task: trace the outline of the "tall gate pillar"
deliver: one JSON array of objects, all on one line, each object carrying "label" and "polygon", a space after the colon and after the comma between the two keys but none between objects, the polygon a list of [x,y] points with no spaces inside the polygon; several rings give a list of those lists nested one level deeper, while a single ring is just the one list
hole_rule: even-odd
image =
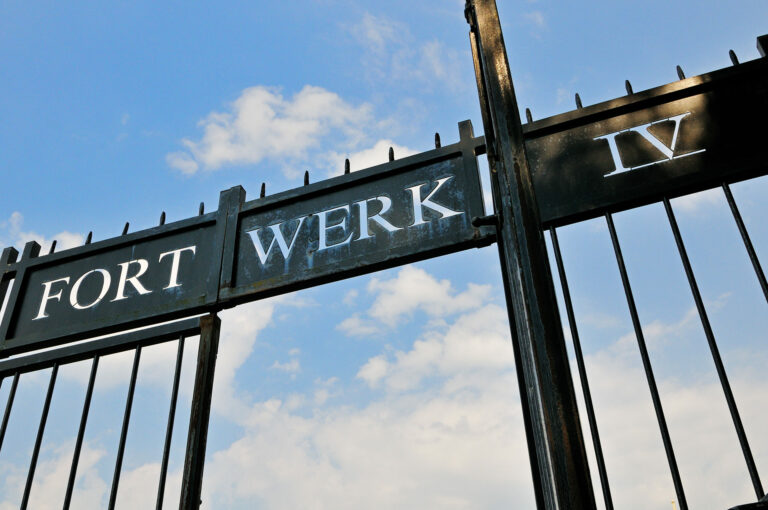
[{"label": "tall gate pillar", "polygon": [[569,364],[554,288],[525,148],[521,123],[495,0],[467,0],[466,15],[471,27],[470,35],[485,133],[496,218],[498,244],[516,363],[537,505],[540,510],[595,510],[595,501]]}]

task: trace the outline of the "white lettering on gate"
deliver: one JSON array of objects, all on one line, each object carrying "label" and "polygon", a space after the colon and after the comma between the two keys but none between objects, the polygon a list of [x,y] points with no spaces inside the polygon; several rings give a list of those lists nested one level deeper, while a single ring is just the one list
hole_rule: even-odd
[{"label": "white lettering on gate", "polygon": [[409,226],[414,226],[427,223],[423,218],[422,211],[422,207],[426,207],[436,212],[441,215],[439,219],[445,218],[457,215],[464,214],[460,211],[454,211],[431,200],[433,196],[437,193],[444,183],[451,179],[453,176],[437,179],[437,185],[422,201],[421,196],[421,189],[428,184],[420,184],[406,189],[411,192],[413,199],[413,210],[414,222]]},{"label": "white lettering on gate", "polygon": [[[349,244],[353,241],[373,238],[376,234],[371,232],[370,224],[372,220],[389,234],[407,228],[426,224],[430,222],[424,219],[423,209],[429,209],[440,216],[430,221],[433,221],[464,214],[464,211],[455,211],[435,201],[435,196],[446,183],[455,176],[451,175],[437,179],[435,187],[422,199],[422,190],[431,183],[423,183],[402,189],[412,200],[413,223],[400,227],[395,225],[383,216],[392,208],[392,199],[386,195],[381,195],[324,210],[298,218],[298,223],[288,243],[283,232],[283,226],[287,221],[267,226],[273,232],[273,238],[265,251],[260,233],[266,228],[259,227],[246,231],[251,237],[259,259],[262,265],[266,264],[273,247],[277,243],[285,261],[289,258],[306,218],[316,215],[318,220],[317,252]],[[340,230],[343,240],[329,244],[329,233]],[[382,205],[378,213],[370,215],[368,204],[377,201]],[[356,205],[359,213],[358,222],[351,223],[352,205]],[[329,220],[333,213],[344,211],[342,216]],[[355,232],[355,226],[360,229]]]},{"label": "white lettering on gate", "polygon": [[298,224],[289,244],[287,244],[282,232],[281,227],[285,222],[269,226],[273,233],[273,238],[265,252],[262,243],[258,234],[264,229],[260,228],[247,232],[251,237],[262,265],[266,263],[268,257],[276,241],[284,258],[288,258],[294,246],[302,225],[307,216],[303,216],[298,219]]},{"label": "white lettering on gate", "polygon": [[[70,293],[70,303],[73,308],[80,310],[89,308],[96,305],[99,302],[105,297],[109,289],[111,282],[111,276],[107,270],[99,268],[87,272],[75,281]],[[97,272],[101,274],[103,279],[102,288],[98,297],[92,302],[86,305],[81,305],[78,301],[77,296],[81,284],[88,276]]]},{"label": "white lettering on gate", "polygon": [[[116,297],[110,301],[117,301],[129,297],[124,295],[126,282],[131,283],[136,291],[141,295],[151,293],[151,291],[146,289],[139,281],[138,278],[146,272],[149,266],[148,260],[143,259],[130,260],[131,261],[118,264],[121,268],[121,273],[118,282]],[[131,277],[127,277],[129,266],[134,263],[138,264],[139,268],[136,274]]]},{"label": "white lettering on gate", "polygon": [[[86,272],[75,281],[70,290],[69,303],[74,309],[81,310],[91,308],[104,299],[110,288],[112,280],[110,273],[107,269],[97,268]],[[145,259],[133,259],[116,265],[121,268],[115,296],[110,302],[119,301],[132,297],[125,294],[126,284],[130,283],[140,296],[152,293],[152,290],[148,289],[139,281],[140,277],[146,273],[149,268],[149,261]],[[46,311],[47,305],[50,300],[61,301],[63,293],[66,287],[54,290],[54,285],[61,282],[69,286],[70,276],[42,282],[43,291],[37,315],[31,320],[36,320],[50,317]],[[171,255],[171,265],[168,285],[162,290],[183,286],[179,281],[180,258],[183,252],[190,251],[194,256],[197,247],[193,245],[159,254],[158,262],[162,261],[166,256]],[[102,280],[102,286],[97,298],[90,303],[82,304],[79,299],[79,290],[85,279],[95,273],[101,274]],[[132,265],[138,265],[138,268],[133,276],[127,276]]]},{"label": "white lettering on gate", "polygon": [[[359,208],[360,215],[359,220],[360,234],[356,240],[365,239],[373,237],[369,232],[369,221],[372,220],[376,222],[388,232],[392,232],[403,229],[393,225],[381,216],[391,208],[392,202],[390,198],[386,196],[379,196],[374,198],[370,198],[362,201],[356,202]],[[379,201],[382,205],[380,212],[374,215],[369,217],[367,204],[372,201]]]},{"label": "white lettering on gate", "polygon": [[[318,251],[326,249],[330,247],[338,246],[348,244],[352,238],[352,232],[343,241],[330,245],[327,244],[327,232],[332,229],[339,228],[346,232],[346,221],[350,211],[349,205],[342,206],[319,212],[318,214],[319,220],[319,246]],[[327,226],[327,215],[333,212],[343,210],[347,213],[344,217],[342,217],[340,222]]]},{"label": "white lettering on gate", "polygon": [[48,300],[53,299],[60,301],[63,291],[63,289],[59,290],[57,294],[50,295],[52,285],[58,282],[64,282],[69,285],[70,277],[65,277],[59,279],[48,281],[43,283],[43,294],[40,305],[38,315],[32,320],[36,320],[48,317],[45,311]]},{"label": "white lettering on gate", "polygon": [[[663,162],[681,158],[700,153],[707,149],[702,149],[674,156],[681,120],[692,112],[685,112],[685,113],[662,119],[627,129],[611,133],[594,138],[593,140],[607,140],[615,167],[615,170],[603,176],[606,177],[620,173],[638,169]],[[638,133],[664,155],[664,158],[648,163],[628,168],[624,167],[615,138],[619,134],[631,131]],[[675,125],[671,142],[669,147],[647,130],[650,126],[667,121],[673,121]]]},{"label": "white lettering on gate", "polygon": [[172,255],[172,260],[170,276],[168,285],[162,288],[164,290],[181,286],[178,282],[178,276],[181,254],[185,251],[191,251],[193,255],[196,253],[196,246],[189,246],[182,248],[166,252],[160,254],[158,261],[159,263],[167,255]]}]

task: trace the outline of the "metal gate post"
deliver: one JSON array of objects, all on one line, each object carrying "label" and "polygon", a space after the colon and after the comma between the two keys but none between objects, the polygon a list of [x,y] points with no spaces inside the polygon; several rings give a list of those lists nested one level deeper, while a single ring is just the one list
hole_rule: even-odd
[{"label": "metal gate post", "polygon": [[201,330],[199,344],[196,373],[192,399],[180,501],[179,510],[195,510],[199,508],[205,458],[207,437],[215,367],[218,348],[221,321],[214,313],[200,318],[200,326]]},{"label": "metal gate post", "polygon": [[595,501],[564,338],[548,259],[525,148],[521,123],[499,20],[495,0],[468,0],[466,14],[471,27],[471,40],[478,82],[478,89],[483,117],[497,222],[497,236],[512,336],[519,354],[517,370],[522,372],[521,388],[524,416],[530,420],[526,425],[531,460],[538,508],[549,510],[596,509]]}]

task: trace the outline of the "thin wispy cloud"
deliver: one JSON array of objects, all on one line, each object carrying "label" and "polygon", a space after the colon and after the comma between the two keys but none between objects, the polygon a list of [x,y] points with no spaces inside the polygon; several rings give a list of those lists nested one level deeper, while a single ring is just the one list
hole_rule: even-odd
[{"label": "thin wispy cloud", "polygon": [[442,87],[455,91],[467,87],[469,82],[466,78],[464,56],[436,39],[422,41],[418,40],[406,24],[381,16],[365,13],[359,22],[349,27],[349,31],[364,50],[361,63],[366,70],[368,80],[372,82],[388,82],[417,81],[428,87]]}]

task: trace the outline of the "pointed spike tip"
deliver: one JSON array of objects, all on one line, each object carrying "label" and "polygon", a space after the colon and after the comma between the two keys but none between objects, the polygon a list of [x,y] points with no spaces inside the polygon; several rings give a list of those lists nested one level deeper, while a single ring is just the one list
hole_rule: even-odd
[{"label": "pointed spike tip", "polygon": [[55,250],[57,244],[57,240],[54,239],[49,250],[49,254],[53,254]]},{"label": "pointed spike tip", "polygon": [[395,160],[394,151],[393,147],[389,147],[389,151],[388,156],[390,162],[394,161]]},{"label": "pointed spike tip", "polygon": [[307,169],[304,174],[304,184],[305,186],[309,184],[309,172]]},{"label": "pointed spike tip", "polygon": [[205,208],[204,203],[205,202],[200,202],[198,211],[198,215],[202,216],[204,213]]},{"label": "pointed spike tip", "polygon": [[625,80],[625,87],[628,95],[629,94],[633,94],[633,89],[631,84],[629,80]]},{"label": "pointed spike tip", "polygon": [[162,211],[160,216],[159,223],[160,226],[164,225],[166,220],[166,215],[165,211]]},{"label": "pointed spike tip", "polygon": [[733,50],[731,50],[733,49],[729,50],[729,56],[731,61],[733,65],[739,65],[739,61],[737,56]]},{"label": "pointed spike tip", "polygon": [[579,109],[583,108],[582,102],[580,97],[579,93],[576,93],[575,96],[575,101],[577,109]]},{"label": "pointed spike tip", "polygon": [[266,183],[262,181],[261,185],[259,198],[264,198],[266,195]]},{"label": "pointed spike tip", "polygon": [[129,222],[126,222],[122,231],[121,235],[125,235],[128,233],[129,227]]},{"label": "pointed spike tip", "polygon": [[92,240],[93,232],[91,231],[89,231],[85,241],[85,245],[89,245],[90,244]]},{"label": "pointed spike tip", "polygon": [[435,142],[435,148],[441,148],[441,143],[440,134],[437,132],[436,131],[434,140]]},{"label": "pointed spike tip", "polygon": [[525,111],[526,119],[528,123],[529,123],[533,122],[531,110],[528,108],[526,108]]},{"label": "pointed spike tip", "polygon": [[350,161],[347,157],[345,160],[344,169],[344,174],[348,174],[351,172]]},{"label": "pointed spike tip", "polygon": [[677,65],[676,68],[677,74],[679,79],[682,80],[686,78],[686,77],[681,67],[682,66]]}]

